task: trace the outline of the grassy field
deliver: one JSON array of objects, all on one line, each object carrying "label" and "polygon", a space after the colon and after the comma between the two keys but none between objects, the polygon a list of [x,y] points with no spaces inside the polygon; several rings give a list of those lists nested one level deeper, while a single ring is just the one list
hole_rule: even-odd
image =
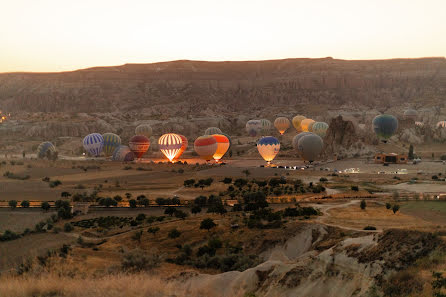
[{"label": "grassy field", "polygon": [[409,214],[413,216],[418,217],[431,222],[444,225],[446,224],[446,201],[412,201],[406,203],[401,207],[401,211],[406,214]]},{"label": "grassy field", "polygon": [[3,233],[6,229],[15,232],[23,232],[26,228],[33,229],[36,224],[51,217],[55,212],[43,212],[40,210],[29,209],[25,210],[18,209],[14,210],[6,209],[0,209],[0,233]]}]

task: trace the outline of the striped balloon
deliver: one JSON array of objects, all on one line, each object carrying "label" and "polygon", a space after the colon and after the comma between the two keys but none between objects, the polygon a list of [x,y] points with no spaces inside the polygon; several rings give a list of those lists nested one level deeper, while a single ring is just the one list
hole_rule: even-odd
[{"label": "striped balloon", "polygon": [[303,132],[312,132],[312,126],[315,122],[314,120],[310,119],[305,119],[301,121],[301,127]]},{"label": "striped balloon", "polygon": [[293,116],[292,123],[294,127],[298,132],[302,132],[301,122],[305,119],[306,119],[306,117],[301,115],[296,115],[294,118]]},{"label": "striped balloon", "polygon": [[329,127],[329,126],[327,123],[323,122],[316,122],[312,125],[311,129],[313,133],[323,138],[324,137],[326,136],[327,131]]},{"label": "striped balloon", "polygon": [[135,158],[135,156],[128,146],[121,145],[117,147],[116,147],[112,155],[112,159],[113,161],[130,162],[134,160]]},{"label": "striped balloon", "polygon": [[290,121],[285,117],[279,117],[274,121],[274,125],[281,135],[283,135],[285,132],[290,126]]},{"label": "striped balloon", "polygon": [[260,121],[261,125],[261,135],[267,135],[271,132],[270,131],[272,124],[269,120],[265,119],[261,119]]},{"label": "striped balloon", "polygon": [[172,133],[168,133],[161,136],[158,141],[160,151],[172,162],[172,161],[181,149],[182,147],[182,139],[180,135]]},{"label": "striped balloon", "polygon": [[83,145],[85,150],[91,155],[95,157],[101,156],[100,155],[103,149],[104,141],[102,135],[98,133],[93,133],[86,136],[83,141]]},{"label": "striped balloon", "polygon": [[437,128],[446,128],[446,121],[439,121],[436,125]]},{"label": "striped balloon", "polygon": [[222,132],[219,128],[215,127],[210,127],[205,130],[205,135],[221,134]]},{"label": "striped balloon", "polygon": [[129,143],[129,147],[133,153],[134,153],[137,158],[140,158],[146,153],[150,146],[150,141],[146,136],[140,135],[135,135],[130,139]]},{"label": "striped balloon", "polygon": [[216,135],[211,135],[216,139],[217,145],[217,149],[213,156],[214,160],[218,163],[220,160],[228,150],[230,145],[229,139],[225,136],[221,134],[214,134]]},{"label": "striped balloon", "polygon": [[203,159],[207,161],[208,161],[212,160],[214,155],[217,150],[218,146],[216,139],[212,136],[210,135],[204,135],[206,136],[201,136],[196,139],[194,143],[194,148],[196,153]]},{"label": "striped balloon", "polygon": [[152,127],[150,125],[146,124],[141,124],[135,128],[135,135],[141,135],[145,136],[150,139],[150,138],[152,135]]},{"label": "striped balloon", "polygon": [[188,142],[187,138],[183,135],[179,135],[178,133],[178,136],[180,136],[182,143],[180,150],[177,152],[174,158],[175,159],[179,159],[179,158],[184,152],[187,148],[188,146]]},{"label": "striped balloon", "polygon": [[268,164],[273,160],[278,153],[280,149],[280,143],[278,139],[274,137],[270,136],[265,136],[260,139],[257,144],[257,148],[260,154]]},{"label": "striped balloon", "polygon": [[37,157],[41,159],[52,155],[52,154],[56,152],[56,149],[54,145],[50,142],[43,142],[38,146],[37,151]]},{"label": "striped balloon", "polygon": [[113,133],[106,133],[102,135],[104,140],[104,145],[103,149],[105,156],[109,157],[110,156],[112,155],[115,149],[121,145],[121,138],[117,135]]},{"label": "striped balloon", "polygon": [[249,120],[246,124],[246,130],[249,136],[254,137],[258,136],[260,133],[262,129],[262,124],[260,120]]}]

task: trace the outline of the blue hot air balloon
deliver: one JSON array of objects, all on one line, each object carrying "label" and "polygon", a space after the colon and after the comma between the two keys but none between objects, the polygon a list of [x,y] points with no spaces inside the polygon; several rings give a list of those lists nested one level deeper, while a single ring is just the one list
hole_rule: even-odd
[{"label": "blue hot air balloon", "polygon": [[128,146],[120,145],[114,151],[112,155],[112,160],[114,161],[129,162],[134,160],[135,159],[135,155]]},{"label": "blue hot air balloon", "polygon": [[384,114],[376,116],[373,120],[373,129],[376,135],[380,138],[384,140],[384,141],[388,139],[397,131],[398,127],[398,121],[394,116],[385,114]]},{"label": "blue hot air balloon", "polygon": [[103,149],[105,156],[107,156],[108,157],[112,155],[115,149],[121,145],[121,138],[117,135],[113,133],[106,133],[101,136],[103,136],[104,144]]},{"label": "blue hot air balloon", "polygon": [[55,147],[52,143],[47,141],[48,142],[43,142],[38,146],[37,151],[37,157],[41,159],[46,158],[44,157],[49,157],[54,153],[56,152],[56,148]]},{"label": "blue hot air balloon", "polygon": [[265,136],[260,139],[257,144],[257,147],[260,154],[264,159],[266,161],[269,163],[273,160],[278,153],[280,149],[280,143],[278,139],[274,137],[270,136]]},{"label": "blue hot air balloon", "polygon": [[95,157],[98,157],[101,153],[103,148],[104,142],[104,140],[101,134],[97,133],[93,133],[86,136],[83,141],[83,145],[85,150],[91,155]]}]

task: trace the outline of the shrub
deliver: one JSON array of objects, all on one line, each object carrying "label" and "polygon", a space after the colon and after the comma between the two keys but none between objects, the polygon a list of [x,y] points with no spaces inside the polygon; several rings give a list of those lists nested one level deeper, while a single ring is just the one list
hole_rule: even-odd
[{"label": "shrub", "polygon": [[202,222],[200,224],[200,229],[204,229],[208,231],[213,228],[217,226],[213,220],[214,219],[209,218],[202,220]]},{"label": "shrub", "polygon": [[168,234],[168,237],[174,239],[174,238],[178,238],[181,234],[180,230],[179,232],[175,227],[174,229],[170,230]]},{"label": "shrub", "polygon": [[171,206],[170,206],[166,208],[164,212],[164,214],[171,216],[174,216],[172,215],[176,212],[176,208]]},{"label": "shrub", "polygon": [[366,206],[366,201],[365,200],[361,200],[360,204],[360,208],[363,210],[365,210]]},{"label": "shrub", "polygon": [[357,186],[351,186],[351,190],[354,191],[359,191],[359,187]]},{"label": "shrub", "polygon": [[432,180],[438,180],[439,179],[437,175],[433,175],[432,178]]},{"label": "shrub", "polygon": [[129,199],[129,204],[130,208],[136,208],[137,206],[137,201],[133,199],[131,199],[130,201]]},{"label": "shrub", "polygon": [[159,266],[162,260],[158,253],[154,253],[148,254],[141,250],[136,249],[131,251],[124,254],[121,264],[122,269],[126,271],[138,272],[139,271],[150,270],[154,268]]},{"label": "shrub", "polygon": [[55,203],[56,208],[58,213],[58,217],[62,219],[68,219],[72,217],[70,202],[62,200],[57,200]]},{"label": "shrub", "polygon": [[362,229],[364,230],[376,230],[376,227],[372,226],[367,226]]},{"label": "shrub", "polygon": [[189,180],[185,180],[183,184],[185,187],[192,187],[195,183],[195,179],[187,179]]},{"label": "shrub", "polygon": [[394,214],[400,209],[400,206],[396,204],[394,206],[393,204],[392,210]]},{"label": "shrub", "polygon": [[15,200],[10,200],[8,203],[8,204],[11,209],[15,209],[17,206],[17,201]]},{"label": "shrub", "polygon": [[48,211],[50,209],[50,205],[49,203],[45,201],[46,202],[42,202],[41,205],[41,207],[44,211]]},{"label": "shrub", "polygon": [[232,183],[232,178],[228,177],[226,177],[221,181],[225,184],[229,184]]},{"label": "shrub", "polygon": [[386,203],[386,209],[391,209],[392,207],[390,203]]},{"label": "shrub", "polygon": [[7,241],[14,240],[20,238],[20,235],[12,231],[8,230],[7,230],[2,234],[4,235],[0,235],[0,241]]},{"label": "shrub", "polygon": [[49,184],[50,187],[53,188],[58,186],[62,184],[63,183],[59,180],[54,180],[56,181],[51,181]]},{"label": "shrub", "polygon": [[178,218],[185,220],[184,219],[189,215],[187,213],[181,210],[176,210],[174,213],[175,217]]},{"label": "shrub", "polygon": [[29,208],[30,206],[30,202],[27,200],[23,200],[20,205],[21,205],[22,208]]},{"label": "shrub", "polygon": [[191,209],[191,213],[194,214],[200,213],[202,210],[200,206],[198,205],[194,205]]},{"label": "shrub", "polygon": [[326,182],[329,180],[327,179],[328,178],[322,177],[318,180],[321,182]]},{"label": "shrub", "polygon": [[71,232],[73,229],[72,225],[70,223],[66,223],[64,226],[64,232]]},{"label": "shrub", "polygon": [[147,231],[149,233],[151,233],[155,235],[160,229],[161,228],[154,226],[156,227],[149,227]]}]

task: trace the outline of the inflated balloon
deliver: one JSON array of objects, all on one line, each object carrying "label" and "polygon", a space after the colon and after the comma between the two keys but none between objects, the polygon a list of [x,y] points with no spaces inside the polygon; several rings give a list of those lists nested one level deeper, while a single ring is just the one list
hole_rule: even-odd
[{"label": "inflated balloon", "polygon": [[215,153],[217,151],[218,145],[216,140],[214,136],[209,135],[205,135],[197,138],[194,143],[194,149],[197,154],[203,159],[207,161],[208,161],[212,160]]},{"label": "inflated balloon", "polygon": [[55,147],[51,142],[43,142],[38,146],[37,151],[37,157],[41,159],[45,158],[46,157],[51,158],[52,155],[56,152],[56,148]]},{"label": "inflated balloon", "polygon": [[274,121],[274,125],[277,130],[278,130],[281,135],[283,135],[288,128],[290,127],[290,121],[285,117],[279,117]]},{"label": "inflated balloon", "polygon": [[178,151],[174,157],[174,159],[178,159],[183,153],[187,148],[188,146],[188,142],[187,138],[183,135],[178,134],[178,136],[180,136],[182,142],[181,147]]},{"label": "inflated balloon", "polygon": [[409,109],[405,110],[404,114],[404,118],[413,120],[414,121],[416,120],[417,116],[417,111],[413,109]]},{"label": "inflated balloon", "polygon": [[152,135],[152,127],[150,125],[146,124],[141,124],[135,128],[135,135],[141,135],[145,136],[150,139],[150,138]]},{"label": "inflated balloon", "polygon": [[298,142],[300,139],[302,137],[306,135],[311,134],[311,132],[302,132],[300,133],[293,138],[292,143],[293,148],[297,150],[298,148]]},{"label": "inflated balloon", "polygon": [[140,158],[146,153],[150,146],[150,141],[146,136],[140,135],[135,135],[130,139],[129,143],[129,147],[131,151],[135,154],[136,158]]},{"label": "inflated balloon", "polygon": [[311,133],[306,135],[305,135],[299,139],[298,144],[298,149],[297,149],[300,156],[306,161],[312,162],[316,160],[322,151],[323,149],[323,141],[321,137],[315,134]]},{"label": "inflated balloon", "polygon": [[272,126],[272,124],[269,120],[265,119],[261,119],[260,121],[261,125],[261,135],[266,135],[270,134],[270,130]]},{"label": "inflated balloon", "polygon": [[419,127],[423,127],[424,125],[424,123],[419,121],[417,121],[416,120],[415,125]]},{"label": "inflated balloon", "polygon": [[94,133],[87,135],[83,140],[83,145],[85,150],[91,155],[95,157],[97,157],[101,154],[103,147],[104,141],[102,135],[98,133]]},{"label": "inflated balloon", "polygon": [[437,128],[446,128],[446,121],[439,121],[436,125]]},{"label": "inflated balloon", "polygon": [[260,139],[257,144],[257,148],[259,152],[259,153],[268,164],[275,158],[278,153],[280,149],[280,143],[278,139],[274,137],[270,136],[265,136]]},{"label": "inflated balloon", "polygon": [[106,157],[107,156],[108,157],[112,155],[115,149],[121,145],[121,138],[117,135],[113,133],[106,133],[101,136],[103,136],[104,144],[103,151]]},{"label": "inflated balloon", "polygon": [[232,145],[232,141],[229,135],[225,133],[220,134],[223,135],[227,137],[229,141],[229,147],[230,149]]},{"label": "inflated balloon", "polygon": [[[168,133],[161,136],[158,141],[159,147],[159,148],[164,155],[172,162],[172,161],[181,149],[182,147],[182,139],[180,135],[172,133]],[[186,145],[187,147],[187,142]]]},{"label": "inflated balloon", "polygon": [[221,134],[222,132],[219,128],[215,127],[210,127],[205,130],[205,135]]},{"label": "inflated balloon", "polygon": [[116,148],[115,149],[113,153],[111,158],[113,161],[130,162],[134,160],[135,159],[135,155],[128,146],[121,145]]},{"label": "inflated balloon", "polygon": [[398,121],[395,117],[391,115],[383,114],[384,115],[379,115],[374,118],[372,123],[373,125],[373,129],[376,135],[380,138],[385,140],[391,137],[397,131],[398,127]]},{"label": "inflated balloon", "polygon": [[293,116],[292,123],[294,127],[298,132],[302,132],[301,122],[305,119],[306,119],[306,117],[301,115],[296,115],[294,118]]},{"label": "inflated balloon", "polygon": [[301,121],[301,127],[303,132],[311,132],[312,125],[316,122],[315,121],[311,119],[305,119]]},{"label": "inflated balloon", "polygon": [[312,125],[311,129],[314,134],[318,135],[323,138],[324,137],[326,136],[326,133],[329,127],[329,126],[327,123],[323,122],[316,122]]},{"label": "inflated balloon", "polygon": [[225,135],[219,134],[213,134],[215,135],[211,135],[216,139],[217,145],[217,149],[213,156],[214,160],[218,163],[220,160],[228,150],[230,146],[230,144],[229,140]]},{"label": "inflated balloon", "polygon": [[254,137],[258,136],[260,133],[262,129],[262,124],[260,120],[249,120],[246,124],[246,130],[249,136]]}]

